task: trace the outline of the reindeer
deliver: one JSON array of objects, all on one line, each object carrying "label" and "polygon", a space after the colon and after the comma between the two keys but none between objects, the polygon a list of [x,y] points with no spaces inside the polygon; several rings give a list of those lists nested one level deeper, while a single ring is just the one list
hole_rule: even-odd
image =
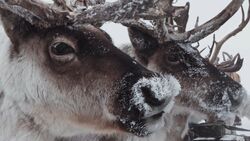
[{"label": "reindeer", "polygon": [[[0,130],[1,140],[11,140],[20,141],[24,140],[57,141],[73,141],[88,140],[92,141],[111,140],[129,141],[134,140],[163,140],[170,139],[165,129],[172,130],[171,121],[175,121],[174,112],[167,114],[173,107],[187,112],[181,104],[188,105],[199,113],[213,117],[212,113],[227,111],[238,107],[242,102],[245,92],[239,84],[231,81],[222,87],[228,93],[228,97],[221,93],[217,96],[210,90],[206,96],[203,92],[208,88],[201,88],[197,96],[201,96],[204,101],[185,95],[177,97],[177,101],[181,108],[174,105],[174,97],[178,95],[180,88],[178,81],[173,77],[165,72],[165,76],[151,72],[114,47],[110,38],[104,31],[100,30],[97,26],[106,21],[112,21],[121,23],[131,28],[131,36],[141,34],[145,26],[137,20],[141,18],[156,20],[155,24],[158,28],[157,34],[147,35],[154,30],[149,30],[141,39],[145,42],[143,48],[163,46],[169,43],[169,39],[178,41],[182,38],[189,39],[193,42],[196,38],[191,38],[193,34],[201,36],[197,30],[169,37],[165,30],[174,26],[165,27],[166,19],[161,17],[171,17],[170,13],[175,9],[177,14],[181,7],[172,7],[172,0],[165,0],[153,1],[143,0],[139,1],[131,0],[118,1],[110,4],[103,4],[84,9],[75,9],[62,0],[57,0],[56,7],[47,5],[37,1],[21,0],[0,0],[1,15],[4,28],[8,36],[8,46],[1,47],[1,63],[0,79],[2,83],[3,95],[3,102],[1,106],[1,125]],[[203,63],[205,70],[201,73],[194,74],[195,78],[202,76],[201,82],[214,81],[221,75],[216,68],[209,71],[212,67],[207,63]],[[234,13],[244,0],[233,0],[230,10],[226,10],[222,16]],[[188,84],[183,83],[184,91],[190,95],[195,92],[188,88]],[[217,73],[212,80],[200,74],[211,74],[213,70]],[[194,50],[191,54],[196,61],[203,62]],[[219,19],[219,24],[224,23],[229,17]],[[214,30],[214,26],[208,26],[209,32],[205,32],[206,36],[211,33],[210,28]],[[216,84],[223,84],[229,77],[224,78]],[[156,52],[153,48],[149,54],[145,54],[150,56]],[[138,32],[133,33],[135,26],[139,28]],[[234,86],[230,90],[225,86]],[[205,87],[210,83],[203,83]],[[218,88],[214,84],[211,88]],[[145,137],[139,139],[137,136]]]},{"label": "reindeer", "polygon": [[[202,57],[199,52],[192,44],[204,38],[215,31],[229,19],[233,16],[236,11],[241,7],[241,2],[233,0],[223,11],[212,19],[199,26],[196,22],[196,27],[190,31],[186,31],[186,26],[188,17],[189,3],[182,7],[176,7],[175,11],[179,11],[180,14],[176,14],[177,12],[173,12],[174,14],[162,22],[157,21],[153,21],[151,27],[147,24],[142,22],[132,25],[128,29],[131,42],[132,42],[133,50],[128,46],[122,49],[129,54],[150,70],[161,73],[171,74],[179,80],[182,88],[181,94],[176,97],[176,102],[172,111],[172,127],[167,133],[168,139],[172,141],[183,140],[187,132],[189,122],[198,122],[204,119],[208,120],[210,122],[214,122],[218,120],[223,120],[227,122],[227,124],[232,125],[234,121],[236,112],[239,111],[244,115],[250,117],[249,110],[249,99],[242,103],[242,99],[246,99],[246,92],[242,86],[239,83],[228,76],[237,71],[241,68],[243,61],[238,54],[234,57],[228,57],[231,59],[223,63],[217,64],[213,58],[217,58],[221,46],[231,37],[235,35],[243,29],[247,24],[249,20],[250,10],[248,10],[248,16],[245,20],[244,12],[242,8],[243,17],[242,22],[239,27],[225,37],[219,42],[214,41],[213,46],[207,59]],[[159,30],[164,34],[160,34],[161,38],[159,38]]]},{"label": "reindeer", "polygon": [[146,69],[115,47],[107,33],[87,22],[83,24],[79,22],[73,11],[66,10],[62,10],[56,6],[51,6],[40,1],[20,0],[0,0],[0,14],[3,27],[7,36],[1,45],[0,50],[0,73],[1,89],[0,128],[0,141],[38,141],[87,140],[95,141],[104,139],[103,134],[121,134],[121,140],[128,140],[132,138],[143,137],[158,132],[165,124],[164,116],[170,111],[174,101],[174,97],[178,95],[180,88],[179,82],[171,75],[162,75],[153,72]]}]

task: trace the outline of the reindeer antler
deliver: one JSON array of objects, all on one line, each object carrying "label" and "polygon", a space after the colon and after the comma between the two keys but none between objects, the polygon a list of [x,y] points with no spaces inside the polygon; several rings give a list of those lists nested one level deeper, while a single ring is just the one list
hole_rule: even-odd
[{"label": "reindeer antler", "polygon": [[241,7],[242,15],[242,20],[239,26],[234,30],[225,36],[222,40],[217,42],[216,40],[215,42],[215,35],[214,38],[213,45],[211,51],[210,56],[209,54],[210,62],[213,63],[214,63],[216,59],[217,58],[220,51],[225,42],[230,39],[230,38],[234,36],[244,29],[248,23],[250,19],[250,0],[249,2],[249,6],[246,20],[245,17],[245,13],[243,7]]},{"label": "reindeer antler", "polygon": [[22,17],[28,21],[30,23],[34,25],[37,25],[41,27],[49,27],[59,25],[66,25],[73,22],[73,18],[68,11],[61,11],[58,9],[56,9],[51,6],[46,5],[43,3],[39,2],[36,0],[0,0],[0,8],[6,10],[7,10]]},{"label": "reindeer antler", "polygon": [[[132,20],[142,18],[149,19],[153,19],[165,17],[167,13],[171,13],[171,7],[165,7],[161,10],[159,7],[155,7],[155,5],[164,0],[153,1],[155,0],[125,0],[117,1],[112,3],[108,3],[102,4],[106,1],[102,0],[98,0],[89,2],[86,2],[88,0],[76,0],[79,2],[85,2],[86,5],[93,4],[94,6],[83,11],[79,10],[71,11],[68,6],[66,6],[67,2],[64,0],[54,0],[56,5],[60,5],[63,9],[56,8],[43,3],[37,0],[0,0],[0,8],[6,10],[10,11],[24,18],[33,25],[37,25],[43,27],[51,27],[61,25],[65,25],[77,23],[96,23],[110,21],[121,23],[128,20]],[[165,0],[166,6],[167,6],[170,0]],[[75,0],[71,0],[71,1],[77,1]]]},{"label": "reindeer antler", "polygon": [[[236,72],[240,70],[243,64],[244,58],[243,60],[240,56],[240,54],[235,55],[234,57],[225,52],[221,53],[223,54],[224,61],[221,63],[215,66],[218,68],[218,69],[224,72]],[[226,55],[228,59],[225,58]]]},{"label": "reindeer antler", "polygon": [[[229,6],[225,7],[223,11],[213,18],[205,23],[199,26],[197,26],[193,29],[189,31],[184,32],[185,30],[185,26],[187,22],[188,19],[189,3],[186,4],[186,6],[180,7],[171,6],[172,12],[171,14],[164,18],[161,18],[161,20],[153,20],[156,24],[148,29],[148,31],[146,26],[142,27],[141,25],[146,25],[141,23],[140,23],[138,28],[143,30],[145,32],[151,33],[152,36],[156,38],[160,41],[169,41],[192,43],[197,42],[202,39],[209,35],[220,28],[223,24],[231,18],[238,10],[241,6],[243,4],[244,0],[233,0],[227,5]],[[183,25],[178,24],[178,13],[182,13],[180,12],[184,13],[182,18],[183,18],[181,22]],[[126,26],[135,27],[137,28],[137,23],[136,25],[134,21],[130,24],[126,24]],[[177,27],[177,30],[173,30],[172,26],[173,27]],[[182,31],[179,30],[183,27]],[[175,21],[176,25],[173,24]],[[170,20],[169,22],[169,18],[171,18]],[[165,20],[168,19],[167,21]]]}]

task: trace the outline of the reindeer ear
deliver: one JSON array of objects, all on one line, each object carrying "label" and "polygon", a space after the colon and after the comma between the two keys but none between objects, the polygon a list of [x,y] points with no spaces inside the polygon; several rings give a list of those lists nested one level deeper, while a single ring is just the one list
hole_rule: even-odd
[{"label": "reindeer ear", "polygon": [[7,35],[10,39],[13,44],[17,44],[22,40],[29,34],[34,30],[30,23],[29,23],[24,19],[23,18],[8,11],[0,9],[0,13],[3,26]]},{"label": "reindeer ear", "polygon": [[158,40],[153,37],[142,31],[136,28],[132,27],[128,28],[129,35],[133,48],[134,46],[135,52],[135,53],[138,59],[144,63],[147,64],[148,60],[149,57],[152,56],[157,49],[159,45]]}]

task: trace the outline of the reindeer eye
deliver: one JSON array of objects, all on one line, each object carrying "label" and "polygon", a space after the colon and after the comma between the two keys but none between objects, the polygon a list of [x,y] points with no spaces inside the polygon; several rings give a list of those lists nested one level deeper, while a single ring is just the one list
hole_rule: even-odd
[{"label": "reindeer eye", "polygon": [[49,48],[49,53],[51,57],[54,61],[58,63],[63,64],[73,61],[76,56],[75,53],[75,49],[73,47],[73,43],[71,46],[70,43],[62,42],[56,42],[52,44]]},{"label": "reindeer eye", "polygon": [[58,42],[60,43],[54,43],[51,47],[51,53],[55,54],[53,55],[59,55],[57,56],[62,55],[66,55],[72,53],[74,53],[75,52],[73,48],[69,45],[63,42]]},{"label": "reindeer eye", "polygon": [[168,55],[164,58],[166,58],[165,61],[169,64],[173,65],[177,65],[180,64],[180,61],[177,55]]}]

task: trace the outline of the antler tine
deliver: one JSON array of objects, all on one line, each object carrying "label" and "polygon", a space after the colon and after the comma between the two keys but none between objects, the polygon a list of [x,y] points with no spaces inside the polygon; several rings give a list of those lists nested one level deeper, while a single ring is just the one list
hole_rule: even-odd
[{"label": "antler tine", "polygon": [[239,71],[242,67],[244,60],[245,59],[241,59],[240,54],[238,54],[234,56],[233,59],[225,62],[220,63],[222,64],[217,65],[217,68],[222,71],[225,72],[235,72]]},{"label": "antler tine", "polygon": [[[156,22],[154,37],[160,41],[158,42],[171,41],[180,42],[184,42],[195,43],[209,35],[220,28],[223,24],[231,18],[238,10],[241,6],[243,4],[244,0],[233,0],[226,6],[222,12],[221,12],[216,16],[207,22],[201,25],[196,27],[193,29],[189,31],[183,32],[183,30],[180,32],[171,29],[174,26],[170,26],[166,25],[166,21],[164,18],[168,17],[166,18],[169,20],[169,16],[171,21],[168,21],[168,23],[173,23],[174,18],[176,13],[173,11],[178,10],[176,11],[180,10],[180,7],[171,6],[173,1],[170,0],[168,4],[168,11],[173,12],[170,14],[165,14],[161,15],[164,17],[159,16],[160,20],[155,20],[156,18],[154,20],[155,24]],[[186,13],[186,20],[182,22],[186,23],[188,19],[188,15],[189,3],[187,3],[183,11],[187,12]],[[181,26],[176,23],[178,27],[183,27]],[[126,26],[130,26],[128,23]],[[162,0],[157,0],[160,1],[164,1]]]},{"label": "antler tine", "polygon": [[[222,52],[223,60],[226,61],[229,59],[230,60],[234,59],[233,58],[233,56],[226,52]],[[228,59],[226,59],[227,56]]]},{"label": "antler tine", "polygon": [[248,23],[250,19],[250,0],[248,0],[249,5],[248,10],[247,18],[245,20],[245,16],[243,7],[241,5],[242,16],[242,20],[239,26],[234,30],[224,37],[221,41],[217,42],[216,41],[216,46],[214,50],[214,52],[210,59],[210,62],[213,63],[214,63],[215,59],[217,58],[220,51],[224,43],[232,37],[234,36],[244,29]]},{"label": "antler tine", "polygon": [[180,42],[189,42],[191,43],[196,42],[204,38],[220,28],[223,24],[231,18],[238,10],[241,6],[243,4],[244,0],[232,0],[230,3],[223,11],[213,18],[205,23],[191,30],[184,33],[179,33],[171,34],[169,35],[171,40],[177,41]]},{"label": "antler tine", "polygon": [[209,53],[206,58],[209,60],[211,57],[213,53],[214,47],[215,49],[216,40],[216,36],[217,35],[213,34],[213,38],[212,45],[209,49]]},{"label": "antler tine", "polygon": [[226,59],[222,60],[225,61],[217,65],[218,68],[225,68],[230,67],[234,65],[236,58],[237,60],[239,56],[240,58],[239,54],[238,54],[232,58],[231,58],[232,57],[228,54],[230,58],[229,59],[230,60],[224,60]]}]

